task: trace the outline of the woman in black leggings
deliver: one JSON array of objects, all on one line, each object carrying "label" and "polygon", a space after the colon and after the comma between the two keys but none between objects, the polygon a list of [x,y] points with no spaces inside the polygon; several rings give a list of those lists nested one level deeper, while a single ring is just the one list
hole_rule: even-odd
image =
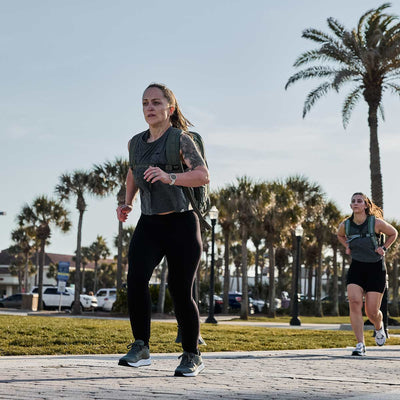
[{"label": "woman in black leggings", "polygon": [[[209,174],[205,163],[192,139],[187,132],[191,123],[182,115],[173,92],[163,84],[151,84],[145,89],[142,100],[144,117],[150,128],[134,136],[129,143],[130,167],[126,181],[127,186],[125,204],[116,208],[119,221],[125,222],[132,207],[136,194],[140,191],[141,207],[141,215],[132,238],[129,251],[128,292],[128,302],[131,326],[135,341],[128,346],[129,352],[119,360],[119,365],[135,367],[151,364],[149,348],[151,313],[151,302],[148,284],[154,269],[165,255],[168,263],[168,287],[174,303],[176,317],[181,330],[183,351],[181,362],[175,371],[175,376],[195,376],[205,368],[198,348],[199,330],[199,313],[192,296],[192,288],[202,249],[199,221],[181,187],[196,187],[209,183]],[[170,135],[177,136],[180,144],[180,155],[185,173],[166,173],[167,158],[166,153],[166,144]]]}]

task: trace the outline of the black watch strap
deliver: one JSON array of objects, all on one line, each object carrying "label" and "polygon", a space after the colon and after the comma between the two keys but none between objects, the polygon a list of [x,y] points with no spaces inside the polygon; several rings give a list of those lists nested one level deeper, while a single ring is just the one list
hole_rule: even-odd
[{"label": "black watch strap", "polygon": [[387,252],[387,248],[385,246],[381,246],[382,249],[386,252]]}]

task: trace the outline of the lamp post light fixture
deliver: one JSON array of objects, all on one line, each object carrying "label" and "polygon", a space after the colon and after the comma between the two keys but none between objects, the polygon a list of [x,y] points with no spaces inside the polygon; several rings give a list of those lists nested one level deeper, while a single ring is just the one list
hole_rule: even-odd
[{"label": "lamp post light fixture", "polygon": [[214,261],[215,263],[214,256],[215,232],[215,227],[218,216],[218,209],[214,206],[209,210],[209,215],[211,222],[212,229],[211,248],[211,260],[210,279],[209,302],[209,313],[208,317],[205,322],[208,323],[212,323],[216,324],[217,320],[214,317]]},{"label": "lamp post light fixture", "polygon": [[6,212],[2,211],[0,211],[0,215],[6,215]]},{"label": "lamp post light fixture", "polygon": [[297,315],[299,314],[298,307],[298,286],[300,271],[300,260],[301,240],[304,231],[301,225],[297,225],[295,229],[295,234],[297,241],[296,264],[295,272],[294,291],[294,297],[292,307],[292,317],[290,321],[290,325],[295,326],[300,326],[301,322]]}]

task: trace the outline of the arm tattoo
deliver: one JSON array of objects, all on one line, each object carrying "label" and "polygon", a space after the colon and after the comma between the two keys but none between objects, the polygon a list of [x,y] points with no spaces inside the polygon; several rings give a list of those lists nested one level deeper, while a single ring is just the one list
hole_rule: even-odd
[{"label": "arm tattoo", "polygon": [[180,142],[182,154],[183,158],[190,163],[190,167],[192,170],[199,166],[205,166],[205,163],[196,145],[192,139],[186,134],[182,134],[180,138]]}]

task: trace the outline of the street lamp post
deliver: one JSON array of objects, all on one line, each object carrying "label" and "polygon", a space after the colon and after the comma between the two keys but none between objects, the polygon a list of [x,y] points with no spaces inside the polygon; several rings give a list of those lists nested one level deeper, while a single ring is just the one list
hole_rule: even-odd
[{"label": "street lamp post", "polygon": [[211,249],[211,260],[210,279],[209,302],[209,313],[208,317],[205,322],[208,323],[212,323],[216,324],[217,320],[214,317],[214,255],[215,233],[215,227],[218,216],[218,209],[214,206],[210,209],[209,214],[212,228]]},{"label": "street lamp post", "polygon": [[292,307],[292,317],[290,321],[290,325],[296,326],[300,326],[301,322],[298,316],[299,312],[298,311],[298,286],[300,271],[300,261],[301,239],[304,231],[301,225],[298,225],[295,229],[295,235],[297,240],[296,265],[295,271],[294,293],[294,297]]},{"label": "street lamp post", "polygon": [[0,211],[0,215],[6,215],[6,212],[2,211]]}]

